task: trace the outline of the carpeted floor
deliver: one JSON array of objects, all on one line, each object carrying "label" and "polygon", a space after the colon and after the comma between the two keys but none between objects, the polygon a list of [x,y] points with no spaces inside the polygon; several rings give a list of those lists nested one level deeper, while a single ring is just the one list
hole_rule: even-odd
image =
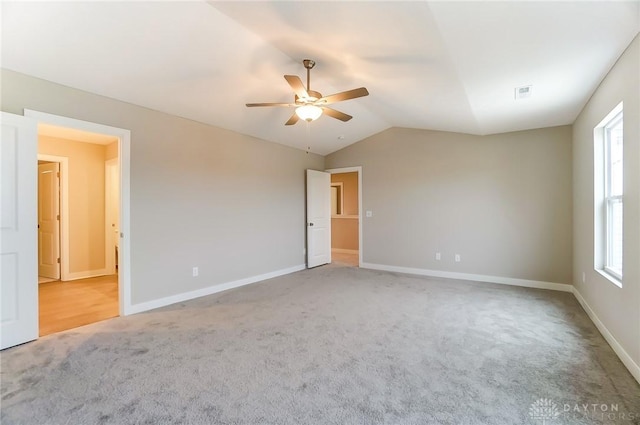
[{"label": "carpeted floor", "polygon": [[461,424],[505,424],[640,423],[640,388],[570,294],[488,284],[418,277],[353,268],[334,264],[293,274],[138,315],[118,318],[46,337],[2,352],[1,424]]}]

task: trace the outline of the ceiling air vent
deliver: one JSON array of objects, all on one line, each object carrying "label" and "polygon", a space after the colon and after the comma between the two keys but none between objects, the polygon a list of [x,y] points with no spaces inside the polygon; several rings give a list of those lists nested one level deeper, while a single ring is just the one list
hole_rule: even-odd
[{"label": "ceiling air vent", "polygon": [[532,87],[531,85],[527,86],[516,87],[515,90],[515,99],[518,100],[527,98],[531,97]]}]

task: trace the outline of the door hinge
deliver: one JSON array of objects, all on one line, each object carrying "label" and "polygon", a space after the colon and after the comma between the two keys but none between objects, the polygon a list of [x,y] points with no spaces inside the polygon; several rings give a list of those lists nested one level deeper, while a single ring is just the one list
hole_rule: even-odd
[{"label": "door hinge", "polygon": [[60,216],[58,213],[57,218],[58,222],[60,220]]},{"label": "door hinge", "polygon": [[60,172],[57,172],[57,176],[59,179],[60,175]]},{"label": "door hinge", "polygon": [[59,265],[61,261],[60,258],[57,258],[57,262]]}]

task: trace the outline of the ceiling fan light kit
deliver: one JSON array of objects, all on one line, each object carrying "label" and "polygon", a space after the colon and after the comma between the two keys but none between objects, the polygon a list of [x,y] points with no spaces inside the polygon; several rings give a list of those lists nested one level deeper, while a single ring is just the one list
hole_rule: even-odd
[{"label": "ceiling fan light kit", "polygon": [[299,106],[301,107],[296,108],[295,112],[298,117],[308,122],[314,121],[322,115],[322,108],[312,105]]},{"label": "ceiling fan light kit", "polygon": [[328,107],[326,105],[365,96],[369,94],[366,88],[362,87],[355,89],[337,93],[329,96],[323,97],[321,93],[310,89],[310,71],[315,65],[315,61],[308,59],[304,59],[303,64],[307,71],[307,82],[306,89],[298,76],[290,75],[285,75],[284,77],[291,87],[295,94],[294,103],[290,104],[284,103],[250,103],[245,105],[248,107],[263,107],[267,106],[292,107],[296,108],[294,113],[284,125],[293,125],[297,123],[299,119],[309,122],[316,120],[324,113],[331,117],[345,122],[350,120],[352,116]]}]

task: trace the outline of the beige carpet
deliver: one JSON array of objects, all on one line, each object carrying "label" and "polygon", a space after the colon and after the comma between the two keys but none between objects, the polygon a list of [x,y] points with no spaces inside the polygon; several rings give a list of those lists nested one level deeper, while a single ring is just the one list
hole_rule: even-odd
[{"label": "beige carpet", "polygon": [[332,265],[304,271],[219,294],[128,317],[123,317],[42,338],[38,341],[4,351],[1,355],[2,424],[513,424],[585,424],[636,423],[640,422],[640,389],[571,294],[479,283],[417,277]]}]

